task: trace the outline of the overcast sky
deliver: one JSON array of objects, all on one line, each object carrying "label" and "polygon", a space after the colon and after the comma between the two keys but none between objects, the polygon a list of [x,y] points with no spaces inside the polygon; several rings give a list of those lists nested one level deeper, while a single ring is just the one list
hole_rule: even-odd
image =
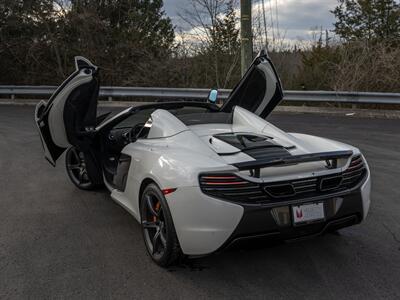
[{"label": "overcast sky", "polygon": [[[309,32],[312,27],[321,26],[325,29],[331,29],[333,26],[334,18],[330,10],[334,9],[337,3],[337,0],[277,0],[278,4],[278,16],[280,31],[284,33],[287,39],[303,39],[307,40],[311,38],[311,36]],[[177,14],[183,7],[188,5],[188,0],[164,0],[165,11],[169,17],[171,17],[175,25],[179,26],[181,23]],[[269,11],[269,1],[271,1],[273,5],[273,11],[275,12],[275,0],[264,0],[267,8]],[[262,1],[253,0],[253,7]],[[270,22],[270,16],[268,11],[268,22]]]}]

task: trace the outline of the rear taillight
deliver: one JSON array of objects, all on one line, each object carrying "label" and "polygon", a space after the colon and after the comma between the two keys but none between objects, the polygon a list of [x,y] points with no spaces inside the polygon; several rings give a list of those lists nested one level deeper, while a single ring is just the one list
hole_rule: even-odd
[{"label": "rear taillight", "polygon": [[343,177],[343,181],[342,183],[343,187],[350,188],[354,187],[356,185],[364,178],[367,171],[362,158],[360,154],[357,156],[353,157],[350,163],[348,168],[344,171],[342,175]]},{"label": "rear taillight", "polygon": [[247,202],[259,200],[265,200],[266,196],[261,189],[259,184],[248,181],[239,177],[234,174],[201,174],[199,177],[199,182],[202,192],[210,196],[235,201]]},{"label": "rear taillight", "polygon": [[235,175],[227,175],[223,174],[225,175],[200,175],[200,185],[205,186],[226,185],[235,185],[246,184],[247,182],[240,178]]}]

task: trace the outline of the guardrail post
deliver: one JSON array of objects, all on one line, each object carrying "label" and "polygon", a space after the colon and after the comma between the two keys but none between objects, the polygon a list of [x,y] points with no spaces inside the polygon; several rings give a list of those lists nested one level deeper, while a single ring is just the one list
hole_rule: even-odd
[{"label": "guardrail post", "polygon": [[13,94],[11,94],[11,100],[14,101],[15,101],[15,95]]}]

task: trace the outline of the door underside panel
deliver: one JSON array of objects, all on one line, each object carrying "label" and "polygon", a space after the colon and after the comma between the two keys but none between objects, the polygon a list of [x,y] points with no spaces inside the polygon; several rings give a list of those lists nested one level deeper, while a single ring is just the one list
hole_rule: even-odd
[{"label": "door underside panel", "polygon": [[94,129],[96,125],[97,101],[99,89],[98,68],[85,58],[79,57],[75,57],[75,63],[76,69],[60,86],[47,102],[42,101],[37,106],[35,113],[35,120],[38,127],[46,159],[54,166],[57,160],[66,149],[72,146],[79,148],[82,151],[89,151],[91,142],[94,135]]},{"label": "door underside panel", "polygon": [[280,102],[283,98],[283,92],[280,80],[272,63],[266,53],[261,52],[249,68],[241,80],[233,90],[225,104],[221,109],[221,111],[230,112],[237,105],[250,111],[263,118],[266,118]]}]

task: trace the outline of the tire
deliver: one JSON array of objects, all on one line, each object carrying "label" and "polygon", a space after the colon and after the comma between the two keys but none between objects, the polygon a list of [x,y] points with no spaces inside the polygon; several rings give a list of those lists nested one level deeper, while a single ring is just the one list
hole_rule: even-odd
[{"label": "tire", "polygon": [[183,256],[177,237],[171,214],[167,203],[163,194],[156,184],[149,184],[145,189],[142,195],[140,208],[141,218],[141,225],[144,242],[148,253],[155,263],[162,267],[167,267],[176,264]]},{"label": "tire", "polygon": [[87,171],[84,153],[74,147],[72,147],[67,150],[65,158],[65,164],[67,173],[70,179],[74,185],[80,189],[85,190],[94,190],[97,186],[90,178]]}]

